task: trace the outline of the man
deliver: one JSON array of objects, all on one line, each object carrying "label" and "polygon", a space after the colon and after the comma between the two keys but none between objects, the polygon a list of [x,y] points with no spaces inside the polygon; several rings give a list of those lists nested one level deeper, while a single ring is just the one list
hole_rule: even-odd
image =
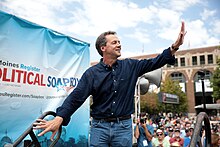
[{"label": "man", "polygon": [[157,129],[156,133],[157,137],[152,140],[152,143],[153,147],[170,147],[170,143],[168,139],[167,141],[164,137],[164,131],[160,130],[162,129]]},{"label": "man", "polygon": [[77,86],[69,96],[65,100],[61,107],[57,108],[56,112],[57,116],[51,121],[40,120],[34,124],[36,129],[45,129],[38,135],[42,135],[50,131],[52,132],[51,138],[52,140],[61,125],[66,125],[69,123],[71,115],[82,105],[89,95],[93,95],[93,101],[91,115],[93,118],[91,126],[90,139],[90,146],[99,146],[104,147],[115,146],[121,146],[132,147],[132,125],[131,114],[134,112],[133,107],[135,87],[138,77],[145,73],[159,68],[168,63],[170,64],[174,64],[175,60],[174,54],[183,43],[184,37],[186,33],[185,31],[184,22],[182,22],[180,33],[175,43],[169,48],[164,50],[163,53],[152,59],[137,60],[131,59],[117,60],[121,55],[121,46],[120,41],[115,32],[110,31],[102,33],[96,40],[96,48],[99,54],[103,57],[98,64],[91,67],[84,72]]},{"label": "man", "polygon": [[174,132],[173,127],[169,127],[168,132],[168,134],[169,135],[165,136],[165,140],[166,138],[169,142],[170,138],[172,138],[174,134]]},{"label": "man", "polygon": [[186,134],[184,138],[184,142],[183,147],[188,147],[189,146],[192,134],[191,129],[187,128],[185,130],[185,134]]},{"label": "man", "polygon": [[173,142],[178,142],[181,147],[183,147],[184,139],[180,137],[180,129],[175,129],[174,135],[175,136],[170,139],[170,144],[175,143]]},{"label": "man", "polygon": [[141,120],[138,119],[137,122],[136,127],[134,129],[134,136],[137,140],[137,146],[140,147],[152,147],[152,136],[154,132],[154,130],[153,126],[152,126],[148,124],[146,124],[146,122],[145,118],[141,118]]},{"label": "man", "polygon": [[181,135],[180,134],[181,138],[184,138],[186,135],[186,131],[184,130],[189,130],[191,126],[191,123],[188,121],[186,121],[184,126],[180,131],[182,132],[180,133]]}]

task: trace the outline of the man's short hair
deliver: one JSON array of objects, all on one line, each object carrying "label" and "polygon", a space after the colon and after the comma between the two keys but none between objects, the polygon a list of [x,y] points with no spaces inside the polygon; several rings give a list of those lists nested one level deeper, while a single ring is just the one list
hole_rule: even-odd
[{"label": "man's short hair", "polygon": [[96,42],[95,45],[97,50],[99,54],[103,57],[103,52],[101,51],[101,47],[104,46],[106,46],[107,41],[106,38],[107,35],[116,35],[117,33],[113,31],[108,31],[106,32],[105,32],[99,35],[97,39],[96,38]]},{"label": "man's short hair", "polygon": [[185,129],[185,133],[187,133],[191,131],[190,129]]}]

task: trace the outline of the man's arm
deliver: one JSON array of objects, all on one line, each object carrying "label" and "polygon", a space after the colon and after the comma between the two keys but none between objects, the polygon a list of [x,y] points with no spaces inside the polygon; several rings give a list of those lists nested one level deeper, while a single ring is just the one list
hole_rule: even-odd
[{"label": "man's arm", "polygon": [[[162,52],[162,54],[161,54],[156,57],[149,60],[148,61],[150,62],[143,62],[144,63],[145,65],[144,65],[143,73],[141,70],[140,72],[140,76],[147,72],[149,72],[153,70],[157,69],[165,65],[165,64],[169,64],[173,65],[175,61],[174,53],[175,55],[175,53],[183,43],[186,32],[185,29],[185,25],[184,20],[181,25],[181,27],[177,40],[167,49]],[[142,63],[139,67],[143,67]],[[141,63],[142,61],[144,60],[140,60]]]},{"label": "man's arm", "polygon": [[177,39],[175,43],[172,44],[170,48],[171,50],[171,54],[174,55],[175,53],[183,43],[184,42],[184,38],[186,33],[185,29],[185,25],[184,20],[182,23],[180,32]]},{"label": "man's arm", "polygon": [[63,103],[61,107],[58,107],[56,112],[57,116],[52,120],[47,121],[42,119],[37,119],[36,123],[32,124],[35,126],[32,128],[37,129],[45,129],[37,136],[41,136],[48,132],[52,132],[51,140],[53,140],[54,137],[59,129],[60,126],[62,125],[66,125],[69,123],[71,115],[80,107],[89,95],[91,90],[91,84],[92,86],[91,80],[92,82],[91,78],[86,78],[88,77],[88,73],[85,72],[81,78],[77,86],[68,96]]},{"label": "man's arm", "polygon": [[139,128],[138,124],[137,124],[134,132],[134,136],[137,140],[138,139],[140,135]]},{"label": "man's arm", "polygon": [[62,105],[56,109],[56,113],[58,117],[59,116],[63,118],[63,120],[62,125],[65,126],[70,122],[70,119],[72,115],[85,101],[91,93],[92,89],[93,77],[92,73],[90,71],[92,70],[87,70],[82,76],[79,81],[76,88],[72,91],[64,101]]},{"label": "man's arm", "polygon": [[152,140],[152,136],[148,130],[145,122],[144,124],[143,122],[142,127],[144,128],[145,134],[148,140],[151,141]]},{"label": "man's arm", "polygon": [[139,128],[140,120],[138,117],[135,121],[136,125],[134,133],[134,136],[137,140],[139,138],[140,134]]}]

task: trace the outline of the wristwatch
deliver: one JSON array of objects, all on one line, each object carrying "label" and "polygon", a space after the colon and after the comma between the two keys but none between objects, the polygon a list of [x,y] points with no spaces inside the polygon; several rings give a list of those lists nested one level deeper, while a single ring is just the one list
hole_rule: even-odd
[{"label": "wristwatch", "polygon": [[180,48],[174,48],[172,44],[171,46],[171,49],[176,51]]}]

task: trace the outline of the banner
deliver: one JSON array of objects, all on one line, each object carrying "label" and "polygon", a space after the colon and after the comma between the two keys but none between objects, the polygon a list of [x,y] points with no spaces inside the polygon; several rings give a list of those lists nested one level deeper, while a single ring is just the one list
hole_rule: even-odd
[{"label": "banner", "polygon": [[[44,27],[38,25],[4,12],[0,11],[0,142],[0,147],[7,143],[13,143],[43,112],[50,111],[55,111],[58,106],[60,106],[69,93],[76,87],[82,74],[88,67],[90,62],[89,55],[89,44],[85,42],[69,37]],[[88,142],[89,124],[89,99],[73,114],[70,124],[66,127],[63,127],[63,132],[57,146],[87,146]],[[51,134],[49,134],[38,138],[42,146],[48,146],[49,139]]]}]

